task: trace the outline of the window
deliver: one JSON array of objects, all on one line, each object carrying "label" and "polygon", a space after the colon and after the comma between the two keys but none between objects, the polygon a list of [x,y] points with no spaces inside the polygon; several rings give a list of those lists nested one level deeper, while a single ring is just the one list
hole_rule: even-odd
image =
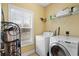
[{"label": "window", "polygon": [[34,40],[32,39],[34,39],[33,32],[33,21],[34,15],[32,11],[27,9],[23,9],[18,7],[12,6],[14,5],[9,5],[9,21],[12,22],[13,22],[19,25],[21,30],[21,42],[22,46],[27,46],[25,45],[33,44]]}]

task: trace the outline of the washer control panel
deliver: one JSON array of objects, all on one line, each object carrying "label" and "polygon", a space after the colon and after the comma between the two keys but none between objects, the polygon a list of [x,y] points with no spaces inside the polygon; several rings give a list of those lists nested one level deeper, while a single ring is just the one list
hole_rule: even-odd
[{"label": "washer control panel", "polygon": [[75,44],[75,42],[72,42],[64,40],[58,40],[58,42],[60,42],[70,44]]}]

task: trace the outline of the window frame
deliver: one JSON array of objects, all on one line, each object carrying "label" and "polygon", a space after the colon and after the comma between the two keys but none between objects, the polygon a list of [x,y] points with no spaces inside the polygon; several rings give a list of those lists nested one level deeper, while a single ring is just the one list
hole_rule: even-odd
[{"label": "window frame", "polygon": [[[33,11],[32,11],[28,9],[26,9],[12,5],[13,4],[8,4],[8,18],[9,22],[11,18],[10,19],[11,14],[10,16],[11,12],[10,14],[11,10],[10,12],[11,8],[12,8],[16,9],[30,13],[32,17],[31,23],[32,23],[30,28],[28,27],[26,27],[28,29],[29,28],[31,31],[31,39],[27,40],[25,40],[23,41],[25,42],[21,41],[23,43],[27,43],[25,44],[20,45],[23,46],[21,47],[29,45],[34,44],[34,15]],[[25,28],[25,27],[24,27],[24,28]]]}]

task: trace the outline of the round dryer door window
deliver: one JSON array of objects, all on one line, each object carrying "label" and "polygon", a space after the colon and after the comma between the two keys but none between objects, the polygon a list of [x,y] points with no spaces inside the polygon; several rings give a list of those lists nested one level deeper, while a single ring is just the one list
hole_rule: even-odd
[{"label": "round dryer door window", "polygon": [[51,51],[51,55],[54,56],[70,56],[70,54],[66,48],[62,45],[58,43],[53,43],[50,51]]}]

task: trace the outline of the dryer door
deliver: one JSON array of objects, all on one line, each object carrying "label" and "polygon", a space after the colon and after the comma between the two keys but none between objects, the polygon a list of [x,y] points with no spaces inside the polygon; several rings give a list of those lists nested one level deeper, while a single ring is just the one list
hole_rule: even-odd
[{"label": "dryer door", "polygon": [[51,46],[50,51],[50,55],[53,56],[70,56],[70,54],[66,48],[62,45],[58,43],[53,43]]}]

